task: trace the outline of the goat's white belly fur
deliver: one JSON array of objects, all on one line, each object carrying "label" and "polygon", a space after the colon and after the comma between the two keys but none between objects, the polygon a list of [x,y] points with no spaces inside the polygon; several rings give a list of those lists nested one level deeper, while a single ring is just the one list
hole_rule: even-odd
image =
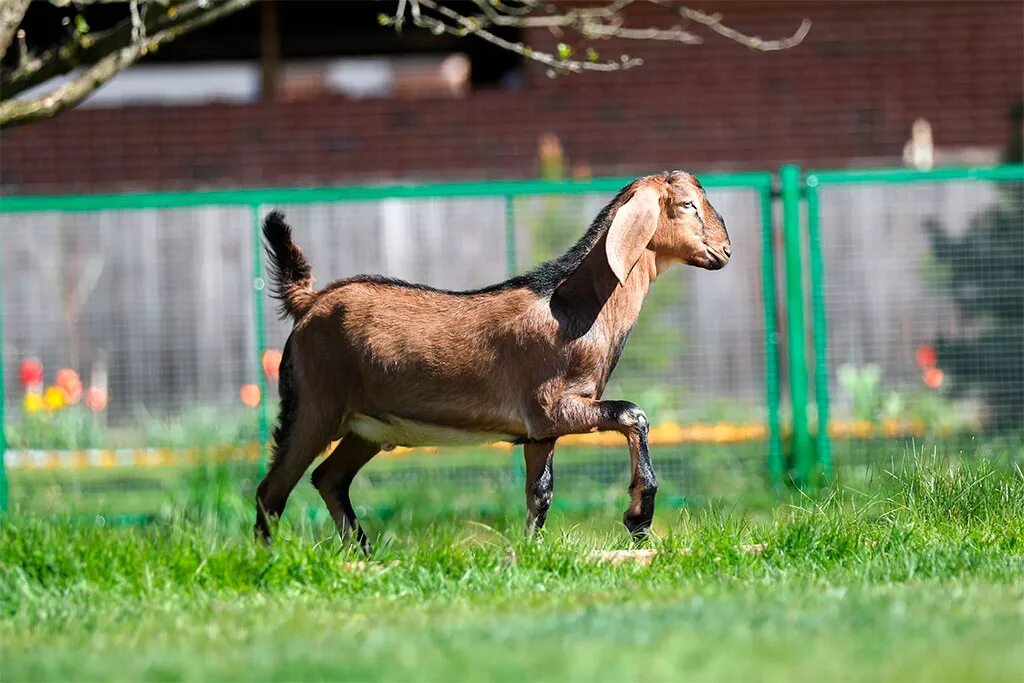
[{"label": "goat's white belly fur", "polygon": [[368,441],[386,446],[434,446],[475,444],[499,441],[514,441],[517,437],[509,434],[465,431],[445,426],[421,422],[388,415],[381,419],[357,413],[351,416],[344,425],[342,431],[352,431]]}]

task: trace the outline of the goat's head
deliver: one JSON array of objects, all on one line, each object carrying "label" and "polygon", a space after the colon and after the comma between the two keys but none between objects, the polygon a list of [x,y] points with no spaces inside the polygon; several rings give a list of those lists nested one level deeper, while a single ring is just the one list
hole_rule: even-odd
[{"label": "goat's head", "polygon": [[620,282],[624,282],[634,266],[648,248],[661,263],[680,262],[712,270],[723,268],[731,257],[731,245],[724,221],[708,200],[705,191],[695,176],[682,171],[673,172],[637,179],[622,195],[625,200],[616,210],[606,239],[606,254],[612,270]]}]

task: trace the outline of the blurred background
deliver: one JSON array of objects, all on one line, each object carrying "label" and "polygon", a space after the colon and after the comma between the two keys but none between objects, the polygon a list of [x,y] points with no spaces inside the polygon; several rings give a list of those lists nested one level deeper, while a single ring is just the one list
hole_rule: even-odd
[{"label": "blurred background", "polygon": [[[496,26],[492,41],[393,23],[406,2],[253,2],[155,49],[66,112],[5,126],[0,135],[0,211],[5,458],[13,506],[35,512],[157,514],[206,479],[250,495],[276,405],[277,363],[290,326],[278,321],[263,286],[255,224],[269,208],[285,209],[320,283],[359,273],[380,273],[455,290],[486,285],[561,253],[630,177],[682,167],[699,175],[729,227],[736,257],[721,274],[678,268],[659,279],[607,394],[637,402],[652,418],[656,460],[670,504],[811,484],[849,464],[887,459],[923,446],[971,454],[1021,444],[1024,415],[1024,162],[1021,143],[1024,82],[1024,5],[1014,0],[959,2],[709,1],[698,6],[715,25],[657,3],[612,3],[621,26],[692,32],[700,40],[571,39],[546,27]],[[506,448],[402,450],[373,462],[364,477],[364,498],[397,509],[415,481],[430,504],[478,506],[517,497],[520,457]],[[3,61],[8,94],[33,56],[120,24],[135,4],[32,2]],[[566,440],[563,505],[599,504],[624,492],[628,460],[617,436]],[[569,60],[642,63],[625,70],[562,73],[515,46]],[[75,80],[81,69],[2,97],[7,101],[30,100]],[[465,17],[479,10],[477,2],[444,2]],[[441,496],[439,483],[465,482],[456,498]],[[755,41],[802,38],[766,51]],[[555,4],[555,12],[602,3]]]}]

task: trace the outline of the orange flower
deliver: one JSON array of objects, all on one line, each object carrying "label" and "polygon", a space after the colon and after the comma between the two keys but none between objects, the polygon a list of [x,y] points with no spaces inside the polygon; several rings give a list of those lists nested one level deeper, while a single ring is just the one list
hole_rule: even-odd
[{"label": "orange flower", "polygon": [[259,387],[255,384],[246,384],[241,387],[240,392],[240,398],[242,403],[248,407],[253,408],[259,405],[261,398],[261,393]]},{"label": "orange flower", "polygon": [[924,344],[917,347],[916,354],[915,353],[917,364],[923,369],[934,368],[937,363],[937,354],[933,347],[929,345]]},{"label": "orange flower", "polygon": [[70,405],[76,403],[81,399],[82,393],[82,383],[77,373],[71,369],[65,368],[58,371],[55,378],[56,385],[63,392],[66,403]]},{"label": "orange flower", "polygon": [[88,389],[85,394],[85,403],[89,410],[97,413],[102,411],[106,408],[108,401],[108,395],[106,391],[100,388],[93,386]]},{"label": "orange flower", "polygon": [[932,367],[925,370],[923,374],[923,380],[926,386],[932,389],[938,389],[943,384],[944,378],[944,372],[938,368]]},{"label": "orange flower", "polygon": [[282,357],[281,352],[275,349],[266,349],[262,356],[262,367],[265,374],[270,380],[277,380],[279,377],[280,365]]}]

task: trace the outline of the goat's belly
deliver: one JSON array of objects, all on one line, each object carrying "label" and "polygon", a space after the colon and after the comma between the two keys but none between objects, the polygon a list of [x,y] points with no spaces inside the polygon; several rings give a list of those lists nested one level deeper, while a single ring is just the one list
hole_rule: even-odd
[{"label": "goat's belly", "polygon": [[373,443],[389,446],[430,446],[465,445],[503,441],[514,441],[519,437],[501,433],[467,431],[446,426],[416,421],[393,416],[372,417],[362,414],[353,414],[344,425],[344,431],[350,431]]}]

